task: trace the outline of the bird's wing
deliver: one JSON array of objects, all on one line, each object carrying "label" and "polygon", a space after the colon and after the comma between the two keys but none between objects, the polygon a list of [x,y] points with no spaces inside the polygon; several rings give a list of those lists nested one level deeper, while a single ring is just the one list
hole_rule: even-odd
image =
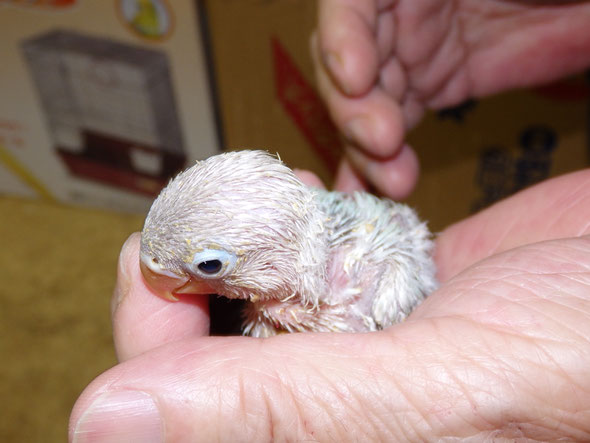
[{"label": "bird's wing", "polygon": [[330,216],[331,248],[348,251],[342,267],[351,275],[351,284],[363,291],[362,299],[358,305],[367,307],[364,311],[373,318],[378,328],[383,328],[404,319],[421,300],[436,288],[435,270],[432,258],[433,245],[430,233],[425,224],[419,220],[416,214],[410,207],[364,193],[345,194],[327,192],[320,194],[322,209]]},{"label": "bird's wing", "polygon": [[382,269],[372,306],[372,316],[381,329],[404,320],[418,304],[437,287],[434,262],[432,257],[433,245],[431,234],[424,222],[420,221],[415,212],[407,205],[390,202],[384,208],[375,230],[374,242],[376,246],[375,250],[379,254],[376,260],[381,262]]}]

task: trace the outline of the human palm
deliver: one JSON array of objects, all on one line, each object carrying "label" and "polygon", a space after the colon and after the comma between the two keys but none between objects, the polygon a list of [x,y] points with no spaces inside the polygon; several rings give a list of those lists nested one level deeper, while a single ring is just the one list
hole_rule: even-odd
[{"label": "human palm", "polygon": [[458,104],[470,97],[479,97],[511,88],[539,84],[579,71],[590,65],[590,2],[549,0],[320,0],[318,29],[313,44],[319,88],[337,125],[349,140],[346,159],[340,168],[336,187],[345,190],[362,188],[368,180],[381,191],[394,198],[404,197],[411,191],[417,178],[418,162],[411,148],[403,143],[406,131],[418,123],[426,109],[434,109]]},{"label": "human palm", "polygon": [[264,340],[245,337],[209,337],[206,298],[186,298],[175,304],[158,298],[144,285],[138,265],[138,235],[131,237],[121,253],[118,284],[113,303],[115,342],[120,364],[100,376],[83,392],[72,414],[70,438],[91,439],[100,435],[127,441],[156,441],[153,434],[164,433],[168,441],[245,441],[298,440],[337,441],[408,440],[419,441],[458,438],[512,438],[590,440],[590,264],[590,171],[582,171],[540,184],[445,230],[438,236],[436,258],[442,285],[404,322],[377,333],[355,334],[288,334]]}]

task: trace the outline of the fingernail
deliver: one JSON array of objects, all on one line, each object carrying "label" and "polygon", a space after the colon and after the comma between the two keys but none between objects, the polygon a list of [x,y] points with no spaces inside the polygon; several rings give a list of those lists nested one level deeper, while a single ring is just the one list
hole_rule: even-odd
[{"label": "fingernail", "polygon": [[370,123],[367,117],[359,117],[350,121],[346,126],[346,135],[349,140],[355,144],[361,147],[367,147],[370,143]]},{"label": "fingernail", "polygon": [[134,233],[125,242],[121,250],[118,262],[117,281],[115,288],[114,295],[112,302],[111,311],[113,315],[115,311],[129,292],[131,285],[131,279],[127,265],[129,262],[129,256],[134,253],[134,249],[137,239],[140,235],[139,233]]},{"label": "fingernail", "polygon": [[73,435],[73,443],[92,442],[127,442],[131,443],[138,442],[147,443],[164,442],[164,433],[163,422],[156,404],[152,396],[144,392],[128,390],[130,391],[109,392],[102,395],[93,402],[77,423]]},{"label": "fingernail", "polygon": [[338,86],[346,95],[350,95],[351,93],[345,81],[343,81],[344,67],[343,61],[341,56],[334,52],[325,52],[323,55],[323,62],[325,66],[326,66],[331,77],[336,80]]},{"label": "fingernail", "polygon": [[334,52],[329,51],[331,52],[325,52],[323,55],[324,64],[328,67],[329,71],[333,74],[340,70],[341,68],[341,61],[339,56]]}]

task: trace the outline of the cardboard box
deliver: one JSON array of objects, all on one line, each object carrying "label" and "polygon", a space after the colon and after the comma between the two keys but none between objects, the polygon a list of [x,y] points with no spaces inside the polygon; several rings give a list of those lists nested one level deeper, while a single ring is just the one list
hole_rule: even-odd
[{"label": "cardboard box", "polygon": [[218,153],[219,144],[197,5],[191,0],[123,0],[104,2],[77,0],[56,0],[39,2],[0,1],[0,50],[3,65],[0,75],[0,191],[32,196],[38,194],[64,202],[134,211],[144,211],[171,175],[194,161]]},{"label": "cardboard box", "polygon": [[[508,93],[477,101],[470,101],[453,109],[429,113],[420,125],[409,134],[409,141],[420,157],[422,170],[418,187],[408,201],[436,231],[520,189],[545,178],[581,168],[589,164],[588,117],[590,85],[585,77],[576,77],[542,88]],[[213,54],[225,139],[229,147],[264,148],[278,152],[290,166],[311,169],[330,184],[340,151],[339,139],[314,88],[314,75],[308,48],[309,37],[315,25],[316,2],[307,0],[207,0],[207,5]]]},{"label": "cardboard box", "polygon": [[339,137],[315,88],[312,63],[309,53],[309,39],[316,22],[316,2],[308,0],[277,0],[269,1],[247,0],[207,0],[205,4],[208,18],[213,67],[215,74],[225,144],[229,149],[248,148],[266,149],[272,152],[278,152],[283,160],[290,166],[312,170],[327,182],[331,180],[339,159],[341,146]]},{"label": "cardboard box", "polygon": [[[158,0],[121,0],[109,2],[53,0],[65,8],[16,7],[12,1],[0,3],[0,47],[4,65],[0,73],[0,169],[0,190],[25,194],[48,193],[63,201],[144,211],[166,175],[192,160],[216,153],[219,145],[227,149],[265,149],[279,153],[287,165],[313,170],[330,185],[341,151],[340,139],[315,88],[312,63],[308,52],[309,38],[316,22],[316,1],[308,0]],[[422,175],[416,191],[409,200],[436,231],[509,194],[542,179],[588,165],[588,112],[590,87],[586,77],[576,77],[545,88],[508,93],[431,114],[408,136],[422,162]],[[45,73],[58,69],[78,77],[61,88],[69,91],[70,100],[52,101]],[[68,48],[57,66],[51,61],[47,68],[34,68],[61,48]],[[213,94],[218,105],[223,141],[216,137]],[[102,70],[105,62],[122,84],[103,88],[112,78]],[[87,110],[81,113],[67,108],[82,98]],[[212,65],[205,67],[202,34]],[[208,67],[214,73],[209,84],[206,73]],[[77,78],[89,69],[91,78]],[[129,117],[124,125],[116,115]]]},{"label": "cardboard box", "polygon": [[590,143],[588,117],[590,98],[590,85],[585,77],[580,76],[559,82],[551,86],[528,90],[514,91],[477,101],[452,110],[429,114],[419,127],[410,134],[410,142],[417,150],[421,161],[422,173],[418,186],[408,202],[417,208],[434,230],[438,230],[522,189],[547,178],[587,167],[590,163]]}]

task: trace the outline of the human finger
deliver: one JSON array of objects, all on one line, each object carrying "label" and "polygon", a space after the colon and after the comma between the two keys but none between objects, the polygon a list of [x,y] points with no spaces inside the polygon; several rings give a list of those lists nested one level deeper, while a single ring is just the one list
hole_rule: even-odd
[{"label": "human finger", "polygon": [[325,189],[325,185],[318,176],[314,173],[310,171],[301,169],[294,169],[293,171],[298,178],[304,183],[308,186],[314,187],[322,189]]},{"label": "human finger", "polygon": [[119,258],[117,282],[111,305],[115,348],[119,361],[125,361],[148,350],[169,342],[192,336],[200,336],[208,334],[209,330],[208,300],[206,296],[199,296],[181,297],[178,302],[171,302],[163,299],[154,294],[144,281],[139,266],[139,255],[140,233],[133,233],[124,245]]},{"label": "human finger", "polygon": [[405,122],[403,112],[398,103],[394,100],[379,86],[374,87],[362,96],[354,97],[348,96],[336,87],[321,63],[317,61],[319,57],[317,39],[312,38],[311,46],[313,56],[316,61],[315,66],[316,79],[319,90],[337,127],[351,143],[371,155],[381,158],[387,158],[395,155],[401,147],[402,140],[405,134]]},{"label": "human finger", "polygon": [[355,170],[346,156],[344,156],[341,160],[339,164],[334,182],[334,189],[343,192],[364,191],[368,190],[367,180],[359,173]]},{"label": "human finger", "polygon": [[351,165],[355,170],[357,175],[362,176],[374,186],[376,190],[388,197],[395,200],[399,200],[408,196],[414,188],[418,179],[419,171],[419,161],[414,151],[410,146],[406,144],[393,157],[382,159],[369,155],[353,147],[346,148],[346,155]]},{"label": "human finger", "polygon": [[578,341],[590,350],[590,251],[590,234],[581,237],[560,238],[523,245],[494,255],[474,264],[449,280],[423,302],[412,314],[413,320],[438,317],[460,317],[497,328],[504,327],[509,333],[545,339],[562,339],[570,343]]},{"label": "human finger", "polygon": [[580,236],[590,233],[590,168],[548,180],[520,192],[480,212],[445,229],[438,237],[436,244],[436,258],[439,278],[444,281],[474,263],[486,257],[521,245],[559,238]]},{"label": "human finger", "polygon": [[[403,421],[387,418],[396,411],[407,411],[408,405],[393,381],[387,379],[383,362],[386,342],[367,344],[368,335],[322,334],[292,334],[267,340],[261,340],[244,337],[217,338],[196,338],[171,343],[128,361],[106,372],[88,387],[77,402],[71,417],[70,439],[77,442],[94,441],[99,437],[122,441],[254,441],[311,439],[347,441],[352,434],[362,440],[387,439],[387,434],[411,432],[405,429],[397,429]],[[364,384],[368,374],[374,382],[370,390],[365,389]],[[374,420],[384,424],[383,429],[371,429]],[[374,396],[371,391],[390,392],[387,396]]]},{"label": "human finger", "polygon": [[377,12],[375,2],[363,0],[321,0],[318,5],[318,27],[317,31],[319,40],[318,63],[322,64],[336,87],[345,94],[351,96],[358,96],[367,92],[373,85],[377,77],[379,65],[379,51],[375,36],[378,23]]}]

